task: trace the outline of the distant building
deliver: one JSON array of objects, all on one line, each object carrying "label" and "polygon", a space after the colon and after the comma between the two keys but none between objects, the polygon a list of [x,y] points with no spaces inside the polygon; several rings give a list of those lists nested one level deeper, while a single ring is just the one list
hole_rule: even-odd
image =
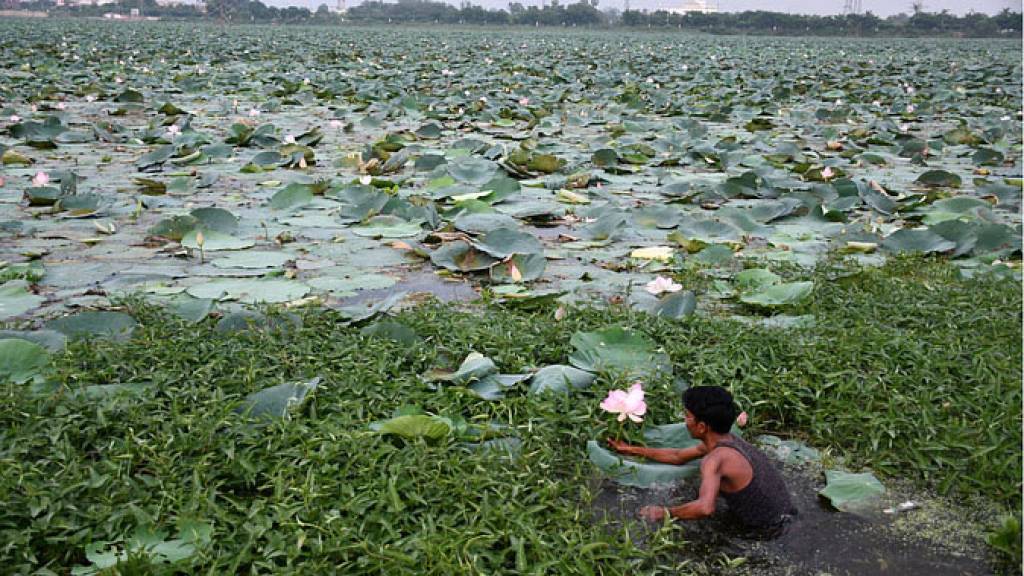
[{"label": "distant building", "polygon": [[667,11],[674,14],[701,13],[718,13],[717,3],[712,3],[712,0],[684,0],[680,5],[668,8]]}]

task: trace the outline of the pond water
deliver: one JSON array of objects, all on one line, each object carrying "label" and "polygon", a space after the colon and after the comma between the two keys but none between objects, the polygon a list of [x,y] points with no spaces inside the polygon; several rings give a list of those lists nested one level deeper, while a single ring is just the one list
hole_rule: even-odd
[{"label": "pond water", "polygon": [[[816,495],[825,484],[813,471],[786,466],[784,476],[799,512],[798,517],[780,532],[770,536],[749,534],[728,517],[724,500],[719,499],[716,514],[710,519],[683,523],[684,557],[704,561],[723,557],[747,559],[738,568],[730,569],[729,574],[866,576],[885,575],[971,576],[994,574],[985,559],[982,542],[950,542],[948,538],[936,537],[928,530],[907,529],[900,516],[880,513],[867,515],[835,512]],[[629,532],[641,547],[660,526],[637,520],[637,511],[647,505],[676,505],[696,498],[699,483],[695,481],[676,486],[647,489],[624,488],[602,480],[592,505],[596,515],[615,527],[632,520],[637,522]],[[906,513],[912,525],[931,511],[919,509]]]}]

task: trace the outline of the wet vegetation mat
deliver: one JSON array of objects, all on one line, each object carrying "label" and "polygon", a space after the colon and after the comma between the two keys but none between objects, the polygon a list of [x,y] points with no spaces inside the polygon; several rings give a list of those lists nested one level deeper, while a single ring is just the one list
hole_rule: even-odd
[{"label": "wet vegetation mat", "polygon": [[[1021,467],[1021,43],[1012,41],[771,39],[598,32],[232,27],[145,23],[0,20],[0,440],[0,573],[602,574],[763,573],[985,572],[1019,564]],[[702,383],[729,385],[751,420],[745,431],[802,474],[790,480],[806,514],[790,535],[756,547],[723,529],[702,540],[701,524],[656,527],[634,520],[636,503],[684,495],[695,483],[696,466],[666,467],[620,458],[601,443],[610,433],[665,447],[693,443],[679,423],[681,390]],[[642,424],[613,425],[598,400],[641,379],[650,409]],[[948,529],[954,518],[971,521],[963,532]]]},{"label": "wet vegetation mat", "polygon": [[[142,301],[125,303],[131,330],[88,332],[66,343],[47,331],[33,332],[41,355],[4,385],[0,416],[0,553],[9,572],[91,572],[116,563],[121,573],[638,573],[651,574],[786,573],[877,574],[881,569],[992,574],[1000,558],[982,542],[1001,512],[1016,504],[1020,488],[1021,289],[1019,283],[989,275],[966,280],[946,261],[902,257],[878,269],[831,262],[794,281],[814,281],[815,293],[796,312],[816,315],[817,323],[797,327],[753,324],[720,315],[673,321],[620,305],[576,308],[547,303],[534,308],[426,303],[395,314],[356,321],[334,310],[264,311],[226,323],[229,313],[192,323]],[[619,368],[571,369],[588,358],[586,337],[612,327],[657,347],[652,357],[636,345],[618,358],[668,363],[644,378],[650,408],[643,424],[625,430],[637,438],[679,422],[681,386],[728,383],[751,418],[745,436],[771,434],[803,447],[773,453],[794,462],[786,474],[802,514],[792,533],[764,543],[739,536],[722,520],[654,526],[635,519],[639,505],[684,499],[696,481],[687,478],[668,488],[616,486],[588,457],[587,443],[620,432],[597,405],[609,389],[625,387],[634,377]],[[817,496],[825,470],[874,471],[889,491],[864,509],[838,513]],[[543,380],[538,370],[562,365],[565,377]],[[915,507],[886,515],[908,499]]]}]

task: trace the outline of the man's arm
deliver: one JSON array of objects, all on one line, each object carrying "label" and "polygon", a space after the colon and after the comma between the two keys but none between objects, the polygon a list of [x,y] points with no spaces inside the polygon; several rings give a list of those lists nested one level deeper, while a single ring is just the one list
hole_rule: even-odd
[{"label": "man's arm", "polygon": [[705,456],[708,452],[703,444],[683,449],[665,448],[651,448],[631,445],[621,441],[611,439],[607,441],[611,447],[618,452],[627,455],[644,457],[655,461],[667,464],[680,465]]},{"label": "man's arm", "polygon": [[698,499],[679,506],[667,509],[671,517],[682,519],[697,519],[711,516],[715,510],[715,502],[718,495],[721,481],[721,458],[717,455],[713,455],[701,462],[701,481]]}]

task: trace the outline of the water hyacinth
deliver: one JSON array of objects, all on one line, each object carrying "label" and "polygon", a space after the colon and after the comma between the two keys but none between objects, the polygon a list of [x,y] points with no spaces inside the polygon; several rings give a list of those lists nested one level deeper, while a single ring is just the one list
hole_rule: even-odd
[{"label": "water hyacinth", "polygon": [[622,422],[627,419],[640,424],[647,409],[643,387],[641,382],[635,382],[628,391],[616,389],[610,391],[605,400],[601,402],[600,407],[608,413],[618,414],[617,421]]}]

